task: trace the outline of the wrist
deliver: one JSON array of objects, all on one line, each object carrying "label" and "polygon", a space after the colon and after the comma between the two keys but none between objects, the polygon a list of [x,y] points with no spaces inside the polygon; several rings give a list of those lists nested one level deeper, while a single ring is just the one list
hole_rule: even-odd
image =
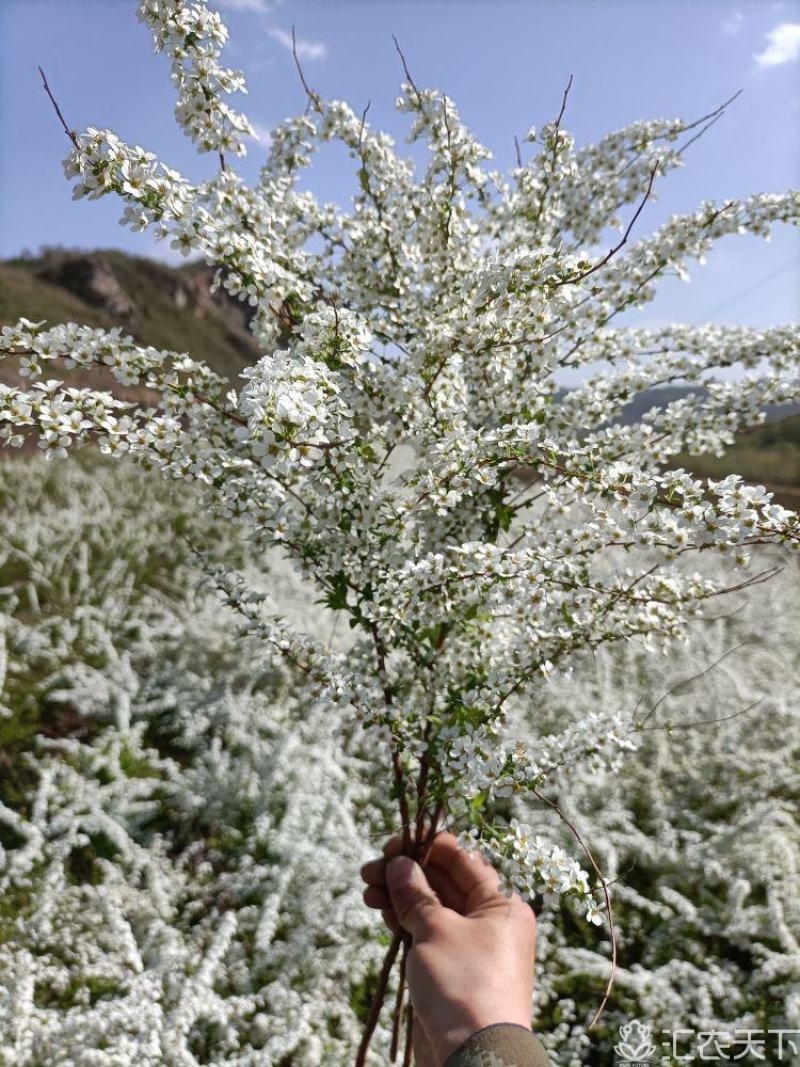
[{"label": "wrist", "polygon": [[435,1044],[437,1067],[444,1067],[449,1058],[476,1033],[500,1025],[512,1025],[531,1031],[531,1012],[497,1005],[495,1008],[471,1009],[453,1019],[452,1025],[443,1028],[436,1037]]}]

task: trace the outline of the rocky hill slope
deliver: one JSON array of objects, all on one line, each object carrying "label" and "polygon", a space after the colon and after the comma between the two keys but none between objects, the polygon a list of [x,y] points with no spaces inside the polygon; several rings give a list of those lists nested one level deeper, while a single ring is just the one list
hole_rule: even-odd
[{"label": "rocky hill slope", "polygon": [[253,362],[258,352],[248,328],[250,306],[231,299],[223,292],[211,293],[212,270],[199,262],[175,268],[153,260],[110,250],[86,252],[50,249],[35,257],[22,257],[0,263],[0,323],[11,323],[23,316],[33,320],[46,319],[51,322],[75,321],[98,327],[121,326],[140,343],[181,352],[206,360],[216,371],[235,381],[242,369]]}]

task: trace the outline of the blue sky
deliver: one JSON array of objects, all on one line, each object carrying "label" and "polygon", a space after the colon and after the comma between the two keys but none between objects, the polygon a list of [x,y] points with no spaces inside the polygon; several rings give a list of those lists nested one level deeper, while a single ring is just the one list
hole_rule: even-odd
[{"label": "blue sky", "polygon": [[[216,0],[232,32],[225,60],[246,72],[250,90],[244,109],[261,130],[304,107],[305,101],[287,46],[290,27],[296,25],[308,80],[325,96],[343,98],[359,109],[371,100],[370,120],[403,140],[405,124],[393,107],[401,72],[390,34],[397,33],[417,84],[440,86],[454,98],[465,121],[493,151],[500,166],[513,164],[513,136],[555,117],[568,75],[575,76],[564,123],[582,144],[635,119],[668,116],[699,117],[741,88],[743,93],[719,124],[690,150],[686,168],[668,177],[640,219],[636,232],[642,236],[672,213],[692,210],[701,199],[779,190],[800,184],[800,0],[326,0]],[[71,127],[107,126],[129,141],[142,144],[195,180],[210,174],[215,161],[198,153],[174,125],[166,59],[153,54],[148,31],[135,18],[136,0],[0,0],[0,257],[48,244],[83,247],[116,247],[163,258],[165,251],[148,235],[134,235],[118,226],[119,206],[111,200],[73,202],[60,168],[67,144],[40,85],[36,67],[42,64]],[[639,324],[717,321],[761,326],[800,319],[800,237],[797,230],[782,227],[769,244],[746,236],[724,240],[703,268],[694,267],[691,286],[669,279],[655,303],[632,320]],[[334,153],[322,155],[311,184],[323,197],[345,202],[352,187],[352,163]],[[264,155],[256,143],[242,169],[253,177]]]}]

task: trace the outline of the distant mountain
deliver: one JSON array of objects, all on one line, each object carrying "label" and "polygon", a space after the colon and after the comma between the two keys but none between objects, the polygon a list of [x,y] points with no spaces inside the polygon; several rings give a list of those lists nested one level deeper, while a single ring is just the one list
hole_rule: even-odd
[{"label": "distant mountain", "polygon": [[235,382],[242,369],[257,359],[257,347],[248,327],[252,311],[249,306],[229,297],[224,291],[211,292],[212,269],[199,262],[178,267],[112,250],[85,252],[50,249],[35,257],[22,257],[0,263],[0,324],[9,324],[21,317],[53,323],[73,321],[97,327],[120,326],[142,344],[182,352],[207,361],[214,370]]},{"label": "distant mountain", "polygon": [[[669,404],[692,395],[702,394],[706,391],[701,386],[663,386],[647,390],[636,396],[624,409],[619,420],[622,424],[627,425],[640,421],[643,415],[653,408],[664,408]],[[765,410],[767,421],[775,421],[800,413],[800,404],[769,405]]]}]

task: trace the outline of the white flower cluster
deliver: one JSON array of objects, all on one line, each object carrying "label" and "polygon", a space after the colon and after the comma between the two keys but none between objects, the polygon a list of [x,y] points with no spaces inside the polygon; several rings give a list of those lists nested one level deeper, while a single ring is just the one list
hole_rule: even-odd
[{"label": "white flower cluster", "polygon": [[187,209],[191,194],[191,187],[178,173],[157,163],[155,155],[138,146],[130,147],[109,131],[91,127],[77,137],[78,145],[64,162],[65,177],[78,179],[73,188],[73,199],[95,199],[112,192],[130,201],[122,219],[135,230],[142,230],[152,223],[166,218],[180,219]]},{"label": "white flower cluster", "polygon": [[[482,838],[482,853],[495,865],[508,891],[520,893],[523,897],[533,899],[540,893],[547,903],[565,896],[575,896],[581,901],[586,919],[595,926],[604,922],[603,907],[590,889],[589,876],[565,850],[531,831],[530,827],[512,817],[507,830],[501,830]],[[464,842],[469,843],[470,838],[466,837]]]},{"label": "white flower cluster", "polygon": [[[240,394],[240,410],[247,418],[247,428],[237,432],[239,438],[250,443],[252,455],[266,468],[274,468],[288,475],[296,464],[312,467],[319,462],[320,452],[334,443],[342,447],[353,445],[355,438],[351,424],[353,413],[346,403],[337,370],[361,370],[371,339],[369,333],[352,313],[331,308],[309,315],[303,323],[298,344],[291,350],[281,350],[261,358],[255,366],[242,372],[249,382]],[[349,433],[350,441],[342,440]]]},{"label": "white flower cluster", "polygon": [[[205,509],[243,525],[261,551],[276,546],[349,635],[334,657],[304,637],[305,620],[265,622],[249,611],[262,605],[234,580],[225,593],[255,634],[308,678],[313,698],[336,708],[336,737],[360,723],[369,755],[391,779],[398,820],[433,829],[451,812],[454,829],[476,833],[481,842],[510,841],[507,807],[530,789],[537,804],[561,764],[606,765],[633,741],[613,718],[621,703],[588,705],[518,745],[508,717],[544,707],[550,687],[583,655],[634,642],[653,652],[686,640],[727,593],[740,592],[769,574],[743,572],[764,545],[800,548],[799,517],[736,477],[709,483],[669,464],[683,450],[725,450],[738,431],[762,421],[764,405],[800,400],[797,326],[756,331],[733,327],[618,328],[614,318],[653,299],[658,283],[732,233],[768,235],[774,225],[800,222],[798,191],[704,204],[643,238],[633,230],[608,251],[597,246],[605,227],[647,220],[647,202],[665,171],[684,162],[684,149],[723,109],[696,123],[642,122],[580,149],[559,120],[528,136],[535,153],[505,175],[488,169],[489,154],[464,126],[452,101],[407,79],[398,104],[429,151],[421,173],[349,106],[310,91],[306,114],[281,125],[257,183],[250,189],[227,165],[197,188],[143,150],[93,127],[80,136],[67,164],[77,196],[118,195],[125,205],[124,220],[198,254],[216,269],[216,283],[254,308],[252,327],[263,355],[238,390],[182,353],[156,352],[117,332],[23,322],[0,331],[0,354],[23,379],[0,394],[0,435],[12,447],[34,438],[50,456],[92,440],[182,482],[200,483]],[[173,62],[182,123],[203,148],[238,151],[245,126],[221,99],[241,81],[216,65],[226,32],[203,2],[147,0],[140,12]],[[352,208],[321,204],[299,184],[318,147],[330,141],[344,146],[356,169]],[[60,366],[108,366],[121,384],[142,386],[156,399],[122,409],[113,395],[59,379]],[[620,409],[648,388],[687,379],[698,392],[653,410],[634,426],[619,425]],[[538,864],[564,866],[537,848],[516,851],[515,885],[539,885]],[[558,384],[562,369],[585,367],[585,383],[566,395]],[[741,365],[749,375],[732,386],[713,375]],[[725,567],[708,570],[707,557],[724,559]]]},{"label": "white flower cluster", "polygon": [[442,750],[439,756],[444,781],[458,786],[458,794],[450,803],[451,812],[466,813],[475,800],[488,801],[527,793],[545,783],[547,776],[564,766],[573,767],[587,761],[596,769],[619,768],[624,752],[636,751],[630,723],[617,714],[601,714],[589,712],[579,724],[572,724],[554,735],[537,738],[535,759],[522,740],[506,742],[491,725],[468,726],[459,730],[453,727],[443,729],[439,735]]},{"label": "white flower cluster", "polygon": [[238,157],[247,154],[242,138],[255,132],[243,114],[232,109],[220,96],[238,92],[247,92],[243,75],[219,64],[219,56],[227,40],[228,32],[218,13],[209,10],[204,3],[194,3],[187,0],[141,0],[137,15],[153,32],[156,49],[167,54],[171,61],[171,76],[179,93],[175,113],[179,124],[202,151],[231,152]]},{"label": "white flower cluster", "polygon": [[347,417],[347,411],[337,411],[335,406],[339,391],[335,382],[323,364],[310,357],[297,357],[285,351],[263,357],[254,368],[249,368],[244,372],[250,380],[241,395],[241,411],[248,419],[248,429],[242,436],[256,438],[251,451],[267,465],[279,451],[279,442],[299,436],[307,452],[290,451],[283,460],[289,464],[303,461],[310,465],[316,461],[311,453],[312,446],[318,448],[331,442],[325,433],[326,424],[336,416]]}]

